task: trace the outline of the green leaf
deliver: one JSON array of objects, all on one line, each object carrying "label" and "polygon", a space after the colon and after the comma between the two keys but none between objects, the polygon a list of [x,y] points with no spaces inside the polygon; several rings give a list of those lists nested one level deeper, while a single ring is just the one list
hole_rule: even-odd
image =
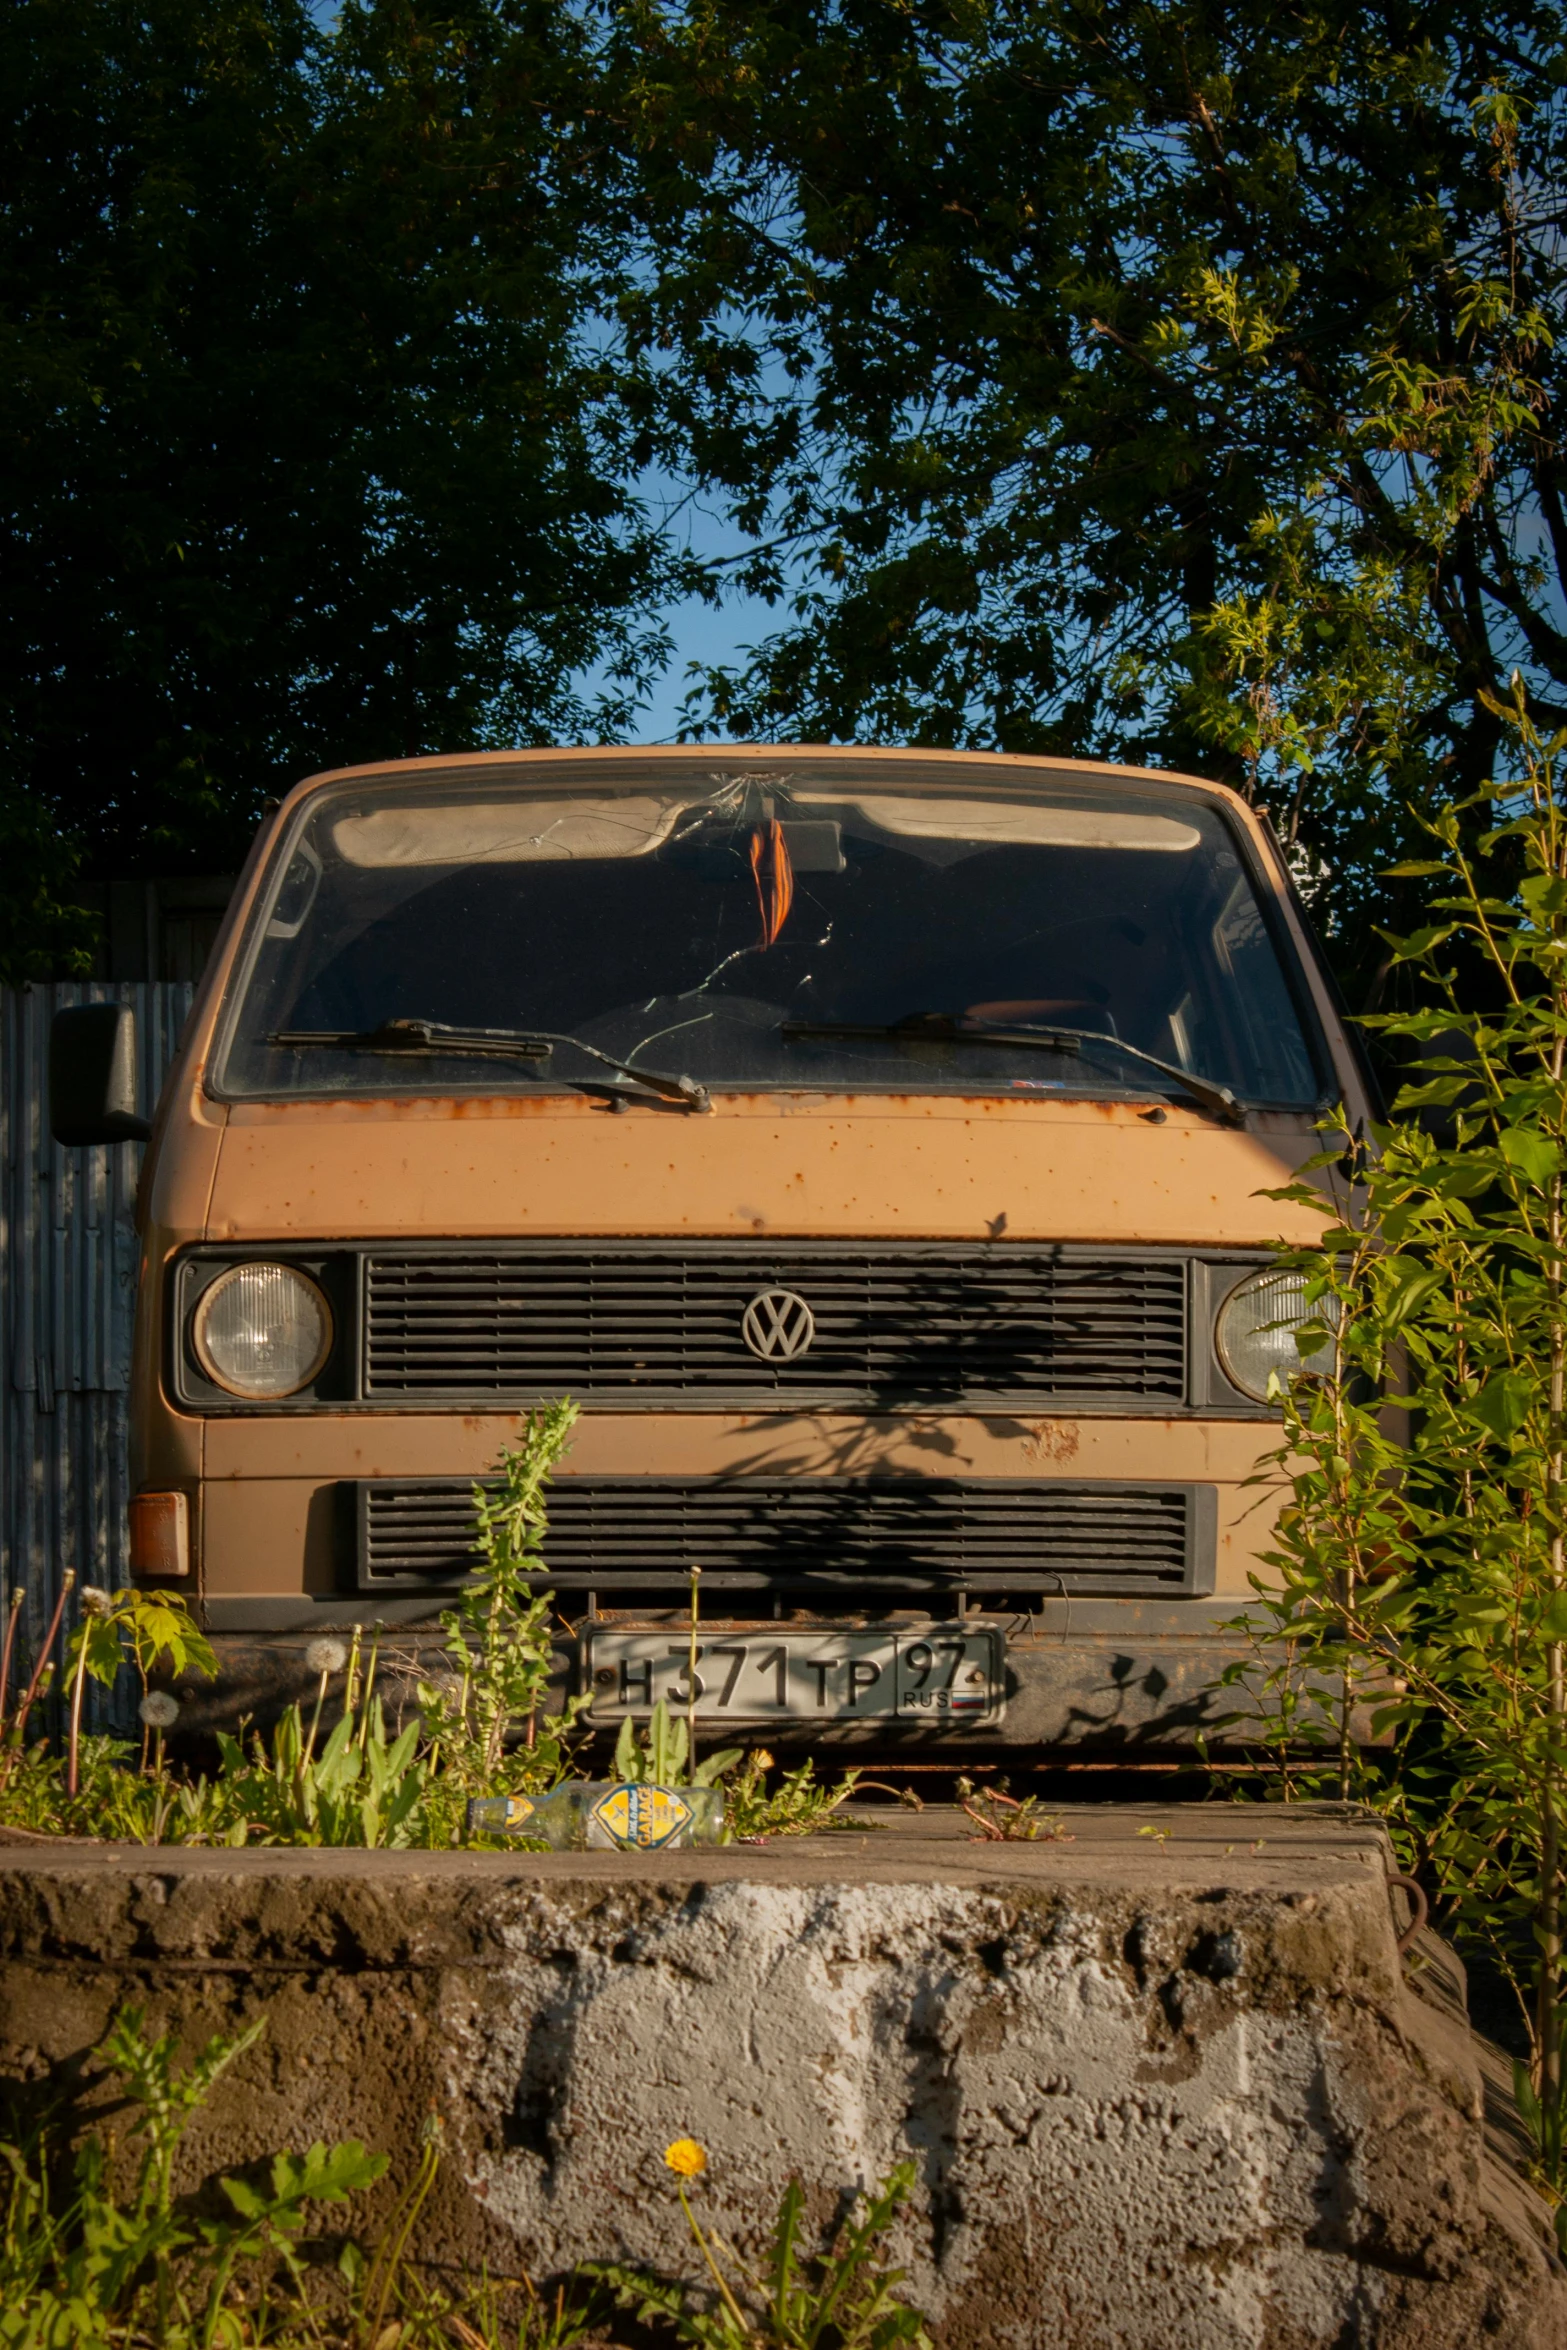
[{"label": "green leaf", "polygon": [[1538,1395],[1538,1381],[1523,1372],[1511,1371],[1489,1378],[1470,1404],[1474,1415],[1495,1436],[1504,1441],[1511,1439],[1525,1423]]},{"label": "green leaf", "polygon": [[1444,1282],[1445,1274],[1441,1267],[1427,1266],[1409,1258],[1392,1258],[1388,1268],[1396,1277],[1383,1305],[1382,1318],[1384,1329],[1390,1334],[1395,1333]]},{"label": "green leaf", "polygon": [[614,1753],[614,1772],[618,1780],[631,1781],[639,1775],[639,1751],[635,1726],[629,1715],[621,1722]]},{"label": "green leaf", "polygon": [[1397,1095],[1393,1106],[1396,1114],[1401,1117],[1420,1107],[1449,1105],[1473,1092],[1475,1083],[1474,1071],[1464,1074],[1438,1075],[1404,1087]]},{"label": "green leaf", "polygon": [[328,2146],[317,2140],[301,2161],[298,2157],[279,2158],[290,2163],[289,2190],[294,2197],[312,2200],[339,2201],[374,2184],[389,2169],[389,2156],[371,2152],[362,2141],[351,2139]]},{"label": "green leaf", "polygon": [[1552,1138],[1535,1130],[1507,1127],[1498,1136],[1498,1146],[1504,1159],[1530,1182],[1543,1187],[1558,1170],[1561,1163],[1560,1147]]},{"label": "green leaf", "polygon": [[1474,1152],[1464,1155],[1445,1154],[1432,1161],[1427,1178],[1433,1195],[1439,1201],[1482,1197],[1498,1179],[1495,1160],[1487,1153]]},{"label": "green leaf", "polygon": [[198,1672],[205,1678],[215,1678],[219,1669],[216,1655],[191,1614],[188,1604],[177,1595],[132,1590],[117,1595],[116,1608],[125,1621],[141,1670],[148,1673],[165,1657],[172,1673]]},{"label": "green leaf", "polygon": [[68,1646],[68,1682],[73,1678],[76,1666],[85,1651],[85,1671],[104,1686],[113,1686],[124,1661],[117,1620],[111,1615],[86,1615],[71,1636]]},{"label": "green leaf", "polygon": [[1399,963],[1422,959],[1454,935],[1458,925],[1450,922],[1430,925],[1417,930],[1401,941],[1393,960]]},{"label": "green leaf", "polygon": [[781,2201],[771,2248],[771,2302],[775,2337],[781,2343],[786,2341],[795,2281],[796,2248],[804,2200],[799,2179],[791,2175]]},{"label": "green leaf", "polygon": [[1513,2068],[1513,2083],[1516,2104],[1527,2133],[1537,2150],[1542,2142],[1542,2114],[1540,2102],[1532,2084],[1527,2065],[1515,2058]]},{"label": "green leaf", "polygon": [[1519,896],[1534,921],[1543,926],[1567,913],[1567,883],[1554,875],[1541,873],[1528,876],[1520,883]]}]

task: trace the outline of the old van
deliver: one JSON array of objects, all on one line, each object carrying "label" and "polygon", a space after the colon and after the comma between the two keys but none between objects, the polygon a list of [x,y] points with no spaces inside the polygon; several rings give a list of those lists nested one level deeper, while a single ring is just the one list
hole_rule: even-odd
[{"label": "old van", "polygon": [[[552,1497],[548,1561],[568,1674],[603,1728],[686,1690],[689,1568],[704,1570],[700,1706],[714,1724],[767,1725],[768,1743],[962,1754],[1171,1751],[1203,1720],[1276,1505],[1250,1478],[1277,1435],[1267,1377],[1295,1362],[1301,1291],[1267,1268],[1271,1244],[1317,1221],[1268,1197],[1315,1150],[1324,1106],[1368,1114],[1367,1085],[1272,835],[1236,794],[1196,779],[1055,760],[892,750],[728,747],[518,752],[400,762],[315,776],[292,790],[256,842],[155,1119],[144,1172],[132,1469],[134,1572],[188,1589],[242,1692],[297,1671],[314,1634],[379,1621],[415,1656],[472,1560],[472,1492],[540,1400],[573,1395],[583,1418]],[[57,1038],[57,1118],[75,1140],[135,1132],[123,1014],[95,1007]]]}]

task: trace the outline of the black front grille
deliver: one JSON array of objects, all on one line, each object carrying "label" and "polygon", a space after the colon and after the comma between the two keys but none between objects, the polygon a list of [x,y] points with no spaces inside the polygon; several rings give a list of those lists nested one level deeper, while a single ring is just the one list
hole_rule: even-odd
[{"label": "black front grille", "polygon": [[[539,1397],[568,1393],[580,1399],[695,1402],[773,1398],[863,1405],[906,1398],[1074,1401],[1136,1407],[1180,1406],[1186,1395],[1186,1266],[1179,1257],[1112,1256],[1069,1247],[790,1245],[767,1249],[707,1243],[667,1249],[549,1244],[496,1252],[376,1252],[365,1259],[363,1393],[367,1399]],[[766,1289],[792,1290],[807,1302],[816,1321],[814,1342],[794,1361],[763,1361],[746,1346],[741,1327],[748,1303]]]},{"label": "black front grille", "polygon": [[[685,1592],[692,1563],[703,1567],[703,1591],[790,1593],[831,1607],[896,1603],[899,1597],[965,1592],[1179,1595],[1212,1588],[1215,1498],[1213,1487],[999,1480],[707,1480],[568,1476],[551,1487],[542,1589],[593,1590],[608,1604],[620,1593]],[[357,1486],[358,1584],[365,1591],[433,1589],[459,1582],[474,1566],[472,1488],[467,1481],[364,1480]]]}]

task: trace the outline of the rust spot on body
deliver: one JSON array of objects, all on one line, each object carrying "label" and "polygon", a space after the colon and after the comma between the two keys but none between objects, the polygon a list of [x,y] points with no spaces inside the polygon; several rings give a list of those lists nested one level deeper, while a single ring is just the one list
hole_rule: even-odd
[{"label": "rust spot on body", "polygon": [[1024,1456],[1036,1461],[1058,1464],[1075,1458],[1080,1448],[1081,1430],[1077,1422],[1040,1421],[1031,1424],[1031,1431],[1023,1445]]}]

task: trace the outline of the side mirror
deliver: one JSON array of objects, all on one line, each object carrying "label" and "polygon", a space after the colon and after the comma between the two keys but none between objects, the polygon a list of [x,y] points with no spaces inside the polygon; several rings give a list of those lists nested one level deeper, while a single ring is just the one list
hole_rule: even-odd
[{"label": "side mirror", "polygon": [[50,1127],[56,1142],[74,1146],[146,1140],[152,1129],[136,1110],[135,1015],[128,1006],[104,1003],[74,1006],[55,1013],[50,1038]]}]

